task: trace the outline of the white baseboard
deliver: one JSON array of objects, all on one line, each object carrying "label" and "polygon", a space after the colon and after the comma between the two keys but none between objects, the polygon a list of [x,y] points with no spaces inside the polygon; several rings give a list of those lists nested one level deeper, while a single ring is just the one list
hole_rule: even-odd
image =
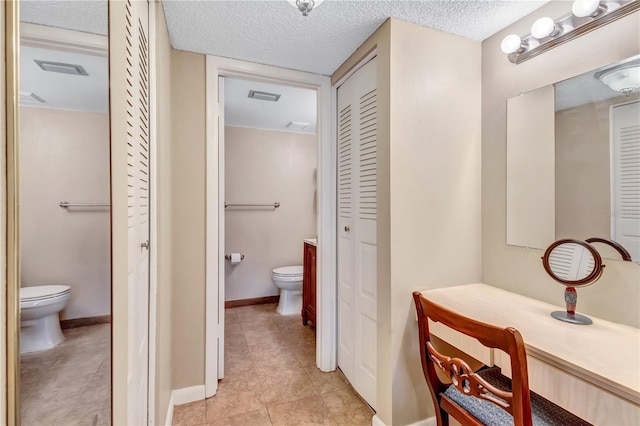
[{"label": "white baseboard", "polygon": [[[437,420],[435,416],[429,418],[418,421],[407,426],[434,426],[437,424]],[[372,426],[386,426],[386,425],[376,414],[372,419]]]},{"label": "white baseboard", "polygon": [[173,393],[172,391],[168,405],[166,418],[165,422],[165,426],[172,426],[173,414],[174,408]]},{"label": "white baseboard", "polygon": [[173,389],[171,398],[173,401],[173,405],[180,405],[189,403],[205,399],[205,385],[199,385],[186,388],[177,389]]},{"label": "white baseboard", "polygon": [[175,406],[189,403],[205,399],[205,385],[199,385],[186,388],[174,389],[171,394],[167,410],[166,423],[165,421],[166,426],[171,426],[172,424],[174,409]]}]

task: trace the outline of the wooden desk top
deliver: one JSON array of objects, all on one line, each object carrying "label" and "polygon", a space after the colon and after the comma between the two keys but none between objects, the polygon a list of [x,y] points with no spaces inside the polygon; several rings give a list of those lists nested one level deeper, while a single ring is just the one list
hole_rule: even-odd
[{"label": "wooden desk top", "polygon": [[593,321],[593,325],[576,325],[562,322],[551,317],[550,313],[564,308],[484,284],[470,284],[466,285],[423,291],[424,296],[441,305],[469,317],[501,327],[514,327],[521,333],[525,342],[528,354],[580,378],[612,392],[636,404],[640,404],[640,329],[607,321],[588,315]]}]

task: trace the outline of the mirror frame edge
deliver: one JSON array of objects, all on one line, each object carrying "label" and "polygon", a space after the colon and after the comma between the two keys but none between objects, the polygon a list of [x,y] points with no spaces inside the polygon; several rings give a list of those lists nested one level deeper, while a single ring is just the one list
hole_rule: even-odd
[{"label": "mirror frame edge", "polygon": [[7,0],[5,4],[5,65],[6,163],[6,298],[6,381],[6,400],[7,424],[20,424],[20,401],[19,378],[20,374],[19,353],[19,278],[20,274],[19,245],[19,205],[18,201],[19,177],[18,165],[19,129],[18,105],[19,83],[19,0]]}]

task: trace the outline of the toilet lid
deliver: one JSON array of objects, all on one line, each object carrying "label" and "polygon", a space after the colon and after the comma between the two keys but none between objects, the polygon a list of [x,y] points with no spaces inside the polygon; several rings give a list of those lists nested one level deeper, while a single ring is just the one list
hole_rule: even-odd
[{"label": "toilet lid", "polygon": [[70,291],[70,287],[63,285],[46,285],[44,286],[36,286],[22,287],[20,290],[20,300],[24,301],[29,300],[34,300],[45,299],[61,295]]},{"label": "toilet lid", "polygon": [[303,273],[303,268],[302,264],[297,266],[289,266],[281,267],[273,269],[273,275],[284,276],[295,276],[302,275]]}]

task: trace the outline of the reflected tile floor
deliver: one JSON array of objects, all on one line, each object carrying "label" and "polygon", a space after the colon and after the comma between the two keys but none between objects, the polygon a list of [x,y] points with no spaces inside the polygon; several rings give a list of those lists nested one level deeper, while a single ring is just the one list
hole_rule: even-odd
[{"label": "reflected tile floor", "polygon": [[46,351],[21,355],[20,389],[21,393],[21,417],[23,426],[36,425],[62,425],[66,426],[77,425],[109,425],[111,412],[110,386],[111,361],[110,356],[110,324],[64,329],[65,339],[59,346]]},{"label": "reflected tile floor", "polygon": [[282,316],[276,314],[276,304],[266,304],[225,309],[225,371],[216,395],[209,399],[174,407],[173,426],[231,425],[248,426],[273,425],[329,425],[370,426],[374,411],[359,398],[339,371],[324,373],[315,367],[315,327],[309,326],[303,327],[300,315]]}]

